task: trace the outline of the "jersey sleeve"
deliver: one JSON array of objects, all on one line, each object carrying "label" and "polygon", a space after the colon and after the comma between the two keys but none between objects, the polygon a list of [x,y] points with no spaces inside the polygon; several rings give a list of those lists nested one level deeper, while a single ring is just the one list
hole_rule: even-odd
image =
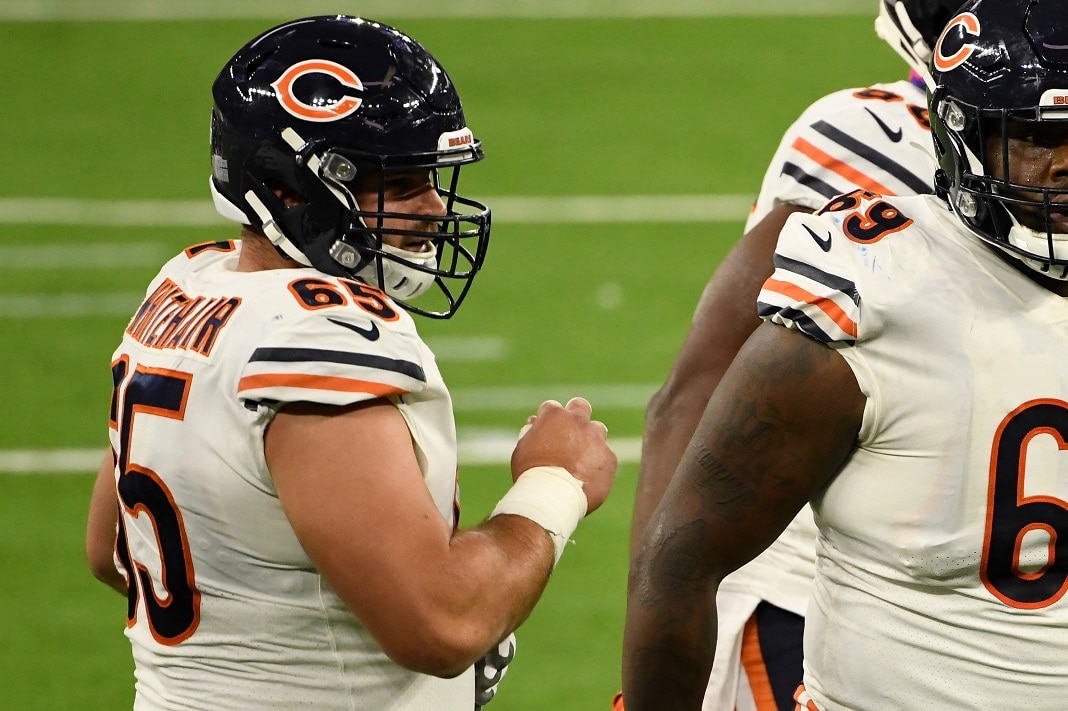
[{"label": "jersey sleeve", "polygon": [[289,402],[302,401],[333,405],[346,405],[373,399],[421,392],[428,386],[424,362],[429,353],[412,327],[382,321],[353,306],[288,315],[283,324],[271,330],[255,347],[243,369],[238,386],[238,397],[245,402]]},{"label": "jersey sleeve", "polygon": [[883,195],[931,194],[935,167],[933,160],[923,148],[931,143],[924,95],[907,81],[873,87],[842,90],[819,99],[801,114],[784,135],[768,167],[755,206],[746,225],[747,231],[779,204],[787,203],[815,210],[835,196],[859,189]]},{"label": "jersey sleeve", "polygon": [[775,271],[765,282],[758,296],[758,313],[761,318],[798,331],[831,347],[847,347],[855,345],[860,330],[861,298],[853,274],[855,267],[854,251],[834,220],[820,215],[797,213],[789,218],[780,235],[774,258]]}]

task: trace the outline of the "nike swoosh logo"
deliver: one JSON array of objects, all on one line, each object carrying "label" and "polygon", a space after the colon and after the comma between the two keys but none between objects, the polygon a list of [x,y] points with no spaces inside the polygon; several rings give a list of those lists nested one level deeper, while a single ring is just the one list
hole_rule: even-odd
[{"label": "nike swoosh logo", "polygon": [[371,321],[370,328],[365,329],[351,323],[334,319],[329,317],[326,319],[337,325],[341,326],[357,333],[368,340],[373,341],[377,340],[380,336],[380,331],[375,323]]},{"label": "nike swoosh logo", "polygon": [[873,112],[869,109],[865,108],[869,115],[873,118],[880,128],[892,142],[900,142],[903,136],[903,132],[901,128],[893,130],[885,123]]},{"label": "nike swoosh logo", "polygon": [[813,230],[806,225],[803,225],[813,239],[821,249],[823,252],[829,252],[831,247],[831,236],[829,232],[825,239],[821,239]]}]

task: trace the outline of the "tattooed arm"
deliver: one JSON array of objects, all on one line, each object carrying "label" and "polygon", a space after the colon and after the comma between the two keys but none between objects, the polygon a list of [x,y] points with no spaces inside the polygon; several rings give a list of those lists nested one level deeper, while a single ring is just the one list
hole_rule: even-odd
[{"label": "tattooed arm", "polygon": [[866,402],[846,361],[833,350],[794,331],[765,322],[746,343],[718,386],[673,478],[642,539],[631,569],[623,659],[624,695],[628,711],[699,709],[713,659],[716,636],[715,593],[720,580],[768,547],[810,497],[829,482],[852,451]]}]

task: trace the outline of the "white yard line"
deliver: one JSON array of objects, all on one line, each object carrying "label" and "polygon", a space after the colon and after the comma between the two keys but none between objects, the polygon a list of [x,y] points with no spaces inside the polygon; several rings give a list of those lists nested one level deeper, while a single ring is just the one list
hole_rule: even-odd
[{"label": "white yard line", "polygon": [[[704,195],[527,196],[478,196],[493,209],[495,222],[521,224],[596,223],[646,223],[742,222],[746,218],[753,201],[753,195],[728,194]],[[0,197],[0,224],[25,225],[63,225],[129,227],[209,227],[229,224],[217,214],[208,200],[87,200],[58,198]]]},{"label": "white yard line", "polygon": [[[432,0],[363,0],[356,4],[344,5],[344,10],[390,21],[396,18],[633,18],[666,17],[856,15],[872,15],[872,0]],[[0,6],[0,20],[33,21],[71,20],[80,21],[206,20],[213,19],[281,19],[305,15],[337,13],[341,7],[335,0],[258,0],[252,3],[232,0],[20,0],[5,0]]]},{"label": "white yard line", "polygon": [[0,198],[0,224],[18,224],[136,227],[209,227],[227,223],[216,213],[209,200],[85,200],[61,198],[15,197]]},{"label": "white yard line", "polygon": [[71,292],[62,294],[44,293],[0,294],[0,320],[13,320],[84,317],[129,317],[133,315],[133,311],[144,297],[144,292]]},{"label": "white yard line", "polygon": [[18,450],[0,450],[0,474],[17,475],[40,474],[74,474],[96,472],[103,458],[105,443],[101,447],[93,449]]},{"label": "white yard line", "polygon": [[167,246],[157,242],[100,243],[50,243],[19,245],[0,245],[0,271],[9,271],[43,269],[97,269],[141,267],[159,267],[174,255]]},{"label": "white yard line", "polygon": [[[105,444],[98,448],[39,450],[0,450],[0,475],[57,475],[88,474],[96,472],[101,463]],[[458,456],[460,466],[503,465],[508,463],[515,444],[515,437],[493,431],[461,436],[458,443]],[[609,438],[609,444],[616,453],[621,463],[631,463],[639,460],[641,437]]]},{"label": "white yard line", "polygon": [[427,336],[425,340],[430,349],[435,355],[436,360],[444,362],[485,362],[500,361],[507,357],[510,348],[507,339],[497,336]]}]

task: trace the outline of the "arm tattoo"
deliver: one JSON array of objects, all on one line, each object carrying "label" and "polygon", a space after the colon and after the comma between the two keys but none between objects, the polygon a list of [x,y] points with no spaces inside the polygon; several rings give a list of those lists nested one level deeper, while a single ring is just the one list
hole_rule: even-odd
[{"label": "arm tattoo", "polygon": [[694,475],[695,483],[699,485],[705,493],[704,498],[718,506],[738,505],[748,507],[757,503],[758,495],[746,481],[733,473],[703,445],[697,444],[695,448],[696,459],[701,468]]}]

